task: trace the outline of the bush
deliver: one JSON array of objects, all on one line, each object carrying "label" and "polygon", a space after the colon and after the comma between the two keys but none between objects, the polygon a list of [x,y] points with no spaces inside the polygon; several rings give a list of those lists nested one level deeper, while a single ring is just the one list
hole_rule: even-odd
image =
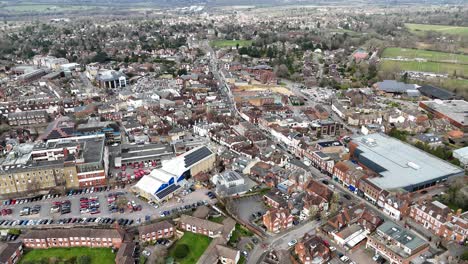
[{"label": "bush", "polygon": [[91,257],[84,255],[86,256],[80,256],[77,260],[77,264],[91,264]]},{"label": "bush", "polygon": [[176,246],[174,254],[176,258],[181,259],[185,258],[188,254],[189,252],[189,248],[188,246],[184,244],[181,244]]}]

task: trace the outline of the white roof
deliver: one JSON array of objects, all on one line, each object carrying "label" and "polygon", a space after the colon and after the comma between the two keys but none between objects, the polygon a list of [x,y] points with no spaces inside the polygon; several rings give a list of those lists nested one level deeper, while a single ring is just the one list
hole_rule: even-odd
[{"label": "white roof", "polygon": [[145,175],[147,176],[142,177],[135,186],[137,188],[138,188],[143,191],[150,194],[154,194],[159,188],[163,183],[155,178],[154,178],[149,175]]}]

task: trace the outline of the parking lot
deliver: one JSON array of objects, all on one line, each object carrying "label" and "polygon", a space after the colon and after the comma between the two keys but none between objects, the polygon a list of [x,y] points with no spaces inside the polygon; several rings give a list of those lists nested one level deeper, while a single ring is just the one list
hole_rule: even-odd
[{"label": "parking lot", "polygon": [[[11,205],[1,205],[2,209],[12,209],[11,214],[7,214],[0,217],[0,227],[5,226],[13,226],[23,228],[54,224],[75,224],[81,222],[85,219],[85,224],[90,219],[95,219],[90,223],[99,222],[107,225],[122,219],[124,224],[127,219],[127,225],[141,223],[145,221],[153,220],[164,216],[163,212],[166,212],[166,216],[176,213],[181,213],[186,210],[190,210],[202,204],[214,204],[216,200],[209,197],[205,194],[209,191],[205,189],[199,189],[189,193],[183,192],[161,205],[153,205],[139,198],[123,189],[113,189],[99,192],[85,193],[70,195],[66,195],[47,198],[47,196],[40,200]],[[114,198],[117,193],[125,203],[115,210],[115,207],[109,206],[111,200],[109,194]],[[26,223],[23,221],[23,225],[19,225],[21,220],[33,220]],[[8,223],[1,223],[5,219]]]},{"label": "parking lot", "polygon": [[263,202],[261,195],[254,195],[240,198],[233,201],[233,209],[235,214],[243,220],[247,222],[252,222],[252,221],[260,218],[266,212],[266,208]]}]

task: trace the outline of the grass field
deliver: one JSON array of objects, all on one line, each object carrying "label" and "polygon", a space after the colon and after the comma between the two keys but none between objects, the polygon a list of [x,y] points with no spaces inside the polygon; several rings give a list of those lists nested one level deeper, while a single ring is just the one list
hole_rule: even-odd
[{"label": "grass field", "polygon": [[213,40],[215,41],[211,41],[210,44],[213,47],[219,48],[232,47],[236,47],[236,46],[238,43],[240,47],[245,47],[253,45],[251,40]]},{"label": "grass field", "polygon": [[[80,256],[87,256],[91,257],[91,264],[111,264],[115,263],[115,255],[110,248],[93,248],[77,247],[75,248],[63,248],[41,249],[35,249],[28,252],[21,258],[20,263],[44,263],[40,260],[45,259],[50,263],[62,263],[73,258],[76,258]],[[54,259],[60,261],[51,262]]]},{"label": "grass field", "polygon": [[[200,257],[206,249],[210,243],[212,239],[206,236],[189,232],[185,232],[181,239],[180,239],[171,247],[169,251],[169,255],[175,259],[178,264],[189,264],[196,263]],[[187,256],[181,259],[177,259],[175,256],[175,250],[176,246],[181,244],[185,244],[189,247],[189,251]]]},{"label": "grass field", "polygon": [[468,64],[468,55],[464,55],[434,51],[415,49],[409,49],[393,47],[391,48],[386,48],[381,56],[384,58],[395,58],[399,57],[406,58],[410,59],[419,58],[425,59],[429,61],[440,62],[448,62],[453,63]]},{"label": "grass field", "polygon": [[468,27],[463,27],[444,25],[440,25],[418,24],[414,24],[408,23],[404,25],[412,32],[417,35],[422,35],[426,33],[428,31],[434,31],[439,32],[445,34],[468,36]]},{"label": "grass field", "polygon": [[468,64],[455,64],[451,63],[429,62],[405,61],[396,61],[384,60],[381,64],[382,70],[387,70],[398,69],[402,71],[412,71],[431,72],[436,73],[447,74],[452,75],[456,71],[458,75],[468,75]]}]

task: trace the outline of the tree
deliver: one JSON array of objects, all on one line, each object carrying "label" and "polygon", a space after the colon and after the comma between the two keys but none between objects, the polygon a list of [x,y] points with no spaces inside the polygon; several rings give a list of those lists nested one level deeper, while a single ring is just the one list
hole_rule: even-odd
[{"label": "tree", "polygon": [[187,245],[183,244],[178,244],[175,249],[174,254],[177,259],[181,259],[185,258],[188,254],[190,249],[189,248]]},{"label": "tree", "polygon": [[280,66],[276,68],[276,75],[281,78],[285,78],[289,77],[289,72],[288,68],[285,64],[281,64]]},{"label": "tree", "polygon": [[311,220],[315,219],[317,217],[318,213],[319,212],[317,207],[315,206],[313,206],[309,208],[309,216]]},{"label": "tree", "polygon": [[187,73],[187,72],[186,68],[182,68],[178,70],[177,73],[178,76],[186,75]]},{"label": "tree", "polygon": [[85,255],[83,256],[78,257],[77,262],[75,263],[80,264],[91,264],[91,257]]}]

